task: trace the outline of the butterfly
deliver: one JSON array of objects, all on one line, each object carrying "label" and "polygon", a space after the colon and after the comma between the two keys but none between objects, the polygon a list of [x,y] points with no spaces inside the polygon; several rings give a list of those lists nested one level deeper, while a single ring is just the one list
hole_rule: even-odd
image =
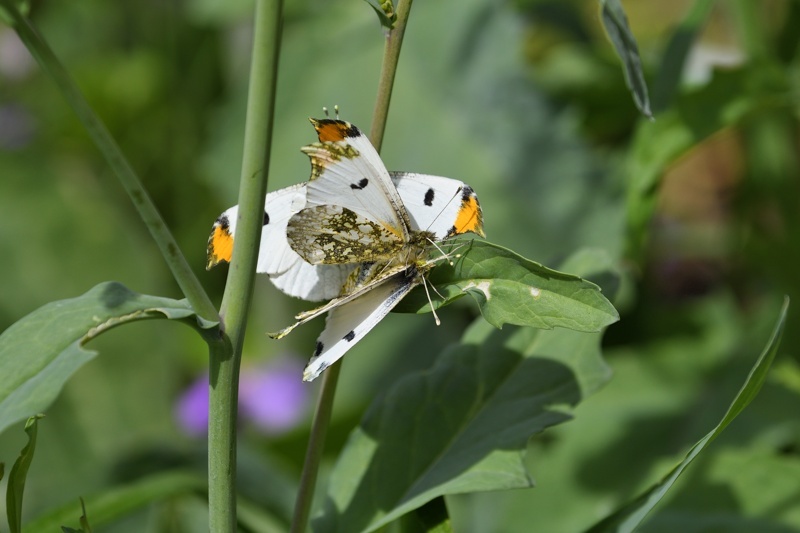
[{"label": "butterfly", "polygon": [[[436,243],[469,232],[484,236],[482,210],[473,189],[461,181],[444,177],[402,172],[388,172],[374,147],[356,126],[340,119],[310,119],[317,133],[319,142],[301,148],[311,160],[311,180],[267,194],[257,268],[257,272],[266,273],[277,288],[289,295],[312,301],[330,300],[326,305],[296,315],[296,323],[270,336],[279,339],[298,326],[328,311],[325,328],[317,340],[314,353],[303,374],[304,381],[312,381],[370,331],[411,290],[424,282],[426,273],[444,257]],[[239,207],[234,206],[223,213],[214,224],[208,243],[208,268],[231,257]]]}]

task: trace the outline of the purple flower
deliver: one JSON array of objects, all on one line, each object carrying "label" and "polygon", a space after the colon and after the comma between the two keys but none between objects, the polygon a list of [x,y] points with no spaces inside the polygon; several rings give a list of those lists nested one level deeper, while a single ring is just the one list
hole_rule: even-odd
[{"label": "purple flower", "polygon": [[[239,403],[239,416],[242,423],[251,422],[262,434],[277,435],[290,430],[302,420],[307,410],[310,398],[310,388],[302,382],[302,365],[296,358],[284,357],[261,366],[243,368],[240,378]],[[203,375],[188,387],[178,400],[175,409],[176,419],[183,430],[190,435],[199,436],[207,433],[208,421],[208,375]]]}]

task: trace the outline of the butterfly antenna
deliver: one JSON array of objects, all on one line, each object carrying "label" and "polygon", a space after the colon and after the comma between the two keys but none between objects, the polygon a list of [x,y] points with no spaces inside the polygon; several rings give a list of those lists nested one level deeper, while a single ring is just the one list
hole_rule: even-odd
[{"label": "butterfly antenna", "polygon": [[339,120],[339,107],[338,105],[334,105],[334,109],[335,115],[336,120]]},{"label": "butterfly antenna", "polygon": [[429,238],[427,238],[428,242],[434,246],[442,255],[445,259],[446,258],[450,266],[454,266],[454,263],[450,258],[449,254],[444,251],[435,241]]},{"label": "butterfly antenna", "polygon": [[326,108],[324,105],[322,109],[326,117],[329,118],[329,114],[327,106]]},{"label": "butterfly antenna", "polygon": [[[428,288],[428,284],[424,275],[423,277],[423,286],[425,290],[428,301],[437,326],[441,325],[441,322],[436,312],[432,302]],[[434,286],[434,290],[436,290]],[[438,291],[437,292],[438,295]]]}]

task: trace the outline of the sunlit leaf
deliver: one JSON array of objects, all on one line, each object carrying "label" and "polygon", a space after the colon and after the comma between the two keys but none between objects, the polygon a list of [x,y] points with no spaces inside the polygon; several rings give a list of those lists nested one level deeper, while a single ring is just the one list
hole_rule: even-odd
[{"label": "sunlit leaf", "polygon": [[159,318],[178,320],[207,332],[217,324],[200,320],[186,301],[138,294],[115,282],[105,282],[93,288],[83,295],[76,298],[49,303],[16,322],[0,335],[0,432],[11,424],[34,413],[43,412],[55,398],[68,378],[97,353],[83,348],[84,344],[106,330],[131,321]]},{"label": "sunlit leaf", "polygon": [[[445,263],[434,268],[429,279],[444,299],[434,298],[434,303],[438,308],[468,293],[477,301],[484,319],[498,328],[506,324],[521,325],[546,329],[560,327],[583,331],[597,331],[619,319],[618,313],[596,285],[577,276],[556,271],[522,257],[502,247],[483,241],[476,240],[458,251],[462,256],[455,260],[452,267]],[[424,291],[418,289],[397,306],[402,311],[424,311],[430,308]]]},{"label": "sunlit leaf", "polygon": [[638,47],[621,4],[619,0],[600,0],[602,21],[605,29],[618,55],[622,61],[624,69],[625,80],[632,94],[637,107],[647,118],[652,118],[647,87],[642,69],[641,59],[639,55]]},{"label": "sunlit leaf", "polygon": [[637,498],[594,526],[590,531],[595,532],[613,531],[618,532],[630,532],[635,530],[645,517],[663,497],[690,463],[746,408],[761,389],[779,347],[789,306],[789,299],[786,297],[773,332],[768,342],[742,387],[722,419],[716,427],[693,446],[684,459],[659,482]]},{"label": "sunlit leaf", "polygon": [[25,426],[25,431],[28,436],[28,442],[21,452],[10,471],[9,476],[6,498],[7,516],[10,533],[20,533],[22,529],[22,507],[25,484],[28,471],[33,459],[36,444],[38,421],[44,415],[37,415],[29,418]]},{"label": "sunlit leaf", "polygon": [[[323,515],[314,522],[315,531],[371,531],[443,495],[469,492],[531,487],[533,483],[523,463],[528,439],[545,428],[569,420],[571,408],[604,384],[611,374],[600,356],[600,334],[558,329],[508,328],[498,331],[485,322],[477,321],[466,333],[460,344],[446,351],[429,371],[410,375],[398,382],[372,405],[361,424],[352,434],[333,471]],[[578,262],[591,272],[592,262],[586,255]]]}]

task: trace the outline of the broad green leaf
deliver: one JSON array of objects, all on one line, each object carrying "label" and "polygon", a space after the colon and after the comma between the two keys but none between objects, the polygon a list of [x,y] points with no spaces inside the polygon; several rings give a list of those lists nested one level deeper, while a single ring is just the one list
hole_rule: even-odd
[{"label": "broad green leaf", "polygon": [[44,415],[36,415],[29,418],[25,426],[25,431],[28,436],[28,443],[22,450],[18,458],[10,470],[6,498],[7,517],[10,533],[21,533],[21,529],[23,496],[27,474],[33,459],[33,455],[35,451],[38,426],[38,420]]},{"label": "broad green leaf", "polygon": [[80,297],[49,303],[15,323],[0,335],[0,431],[31,414],[43,412],[55,398],[66,381],[76,370],[95,356],[96,352],[84,350],[84,344],[108,329],[132,321],[157,318],[164,318],[182,321],[209,334],[216,324],[200,319],[185,300],[180,301],[135,293],[118,282],[106,282],[95,287]]},{"label": "broad green leaf", "polygon": [[[505,323],[547,329],[558,327],[594,332],[618,320],[619,316],[615,308],[602,294],[598,286],[577,276],[556,271],[522,257],[509,250],[484,241],[475,240],[458,251],[461,255],[452,266],[441,264],[433,269],[429,279],[445,301],[434,297],[434,305],[440,307],[468,293],[477,301],[484,319],[499,329]],[[431,309],[423,290],[416,290],[398,305],[399,310],[421,312]]]},{"label": "broad green leaf", "polygon": [[607,34],[623,64],[626,83],[630,90],[637,108],[647,117],[652,119],[647,88],[643,72],[637,44],[629,25],[620,0],[600,0],[602,21]]},{"label": "broad green leaf", "polygon": [[722,419],[715,428],[693,446],[684,459],[659,482],[637,498],[591,528],[592,532],[610,531],[623,532],[633,531],[664,496],[687,467],[749,404],[758,393],[762,386],[779,347],[789,306],[789,299],[786,297],[773,332],[766,346],[748,376],[744,384]]},{"label": "broad green leaf", "polygon": [[[127,485],[106,490],[99,494],[85,498],[85,507],[91,515],[93,525],[99,528],[151,503],[164,500],[177,495],[199,492],[204,493],[207,489],[207,480],[202,476],[189,472],[174,471],[159,473],[136,481]],[[26,524],[24,529],[25,533],[33,533],[41,531],[57,531],[63,524],[73,522],[77,512],[81,512],[82,507],[76,502],[53,509]]]},{"label": "broad green leaf", "polygon": [[483,321],[477,321],[464,336],[462,343],[446,351],[429,371],[410,375],[399,381],[371,407],[361,424],[352,434],[332,473],[324,514],[313,523],[317,531],[371,531],[442,495],[469,492],[531,487],[533,483],[523,462],[528,439],[545,428],[569,420],[571,408],[609,379],[609,370],[600,357],[600,334],[590,334],[561,329],[551,331],[529,328],[494,329]]}]

